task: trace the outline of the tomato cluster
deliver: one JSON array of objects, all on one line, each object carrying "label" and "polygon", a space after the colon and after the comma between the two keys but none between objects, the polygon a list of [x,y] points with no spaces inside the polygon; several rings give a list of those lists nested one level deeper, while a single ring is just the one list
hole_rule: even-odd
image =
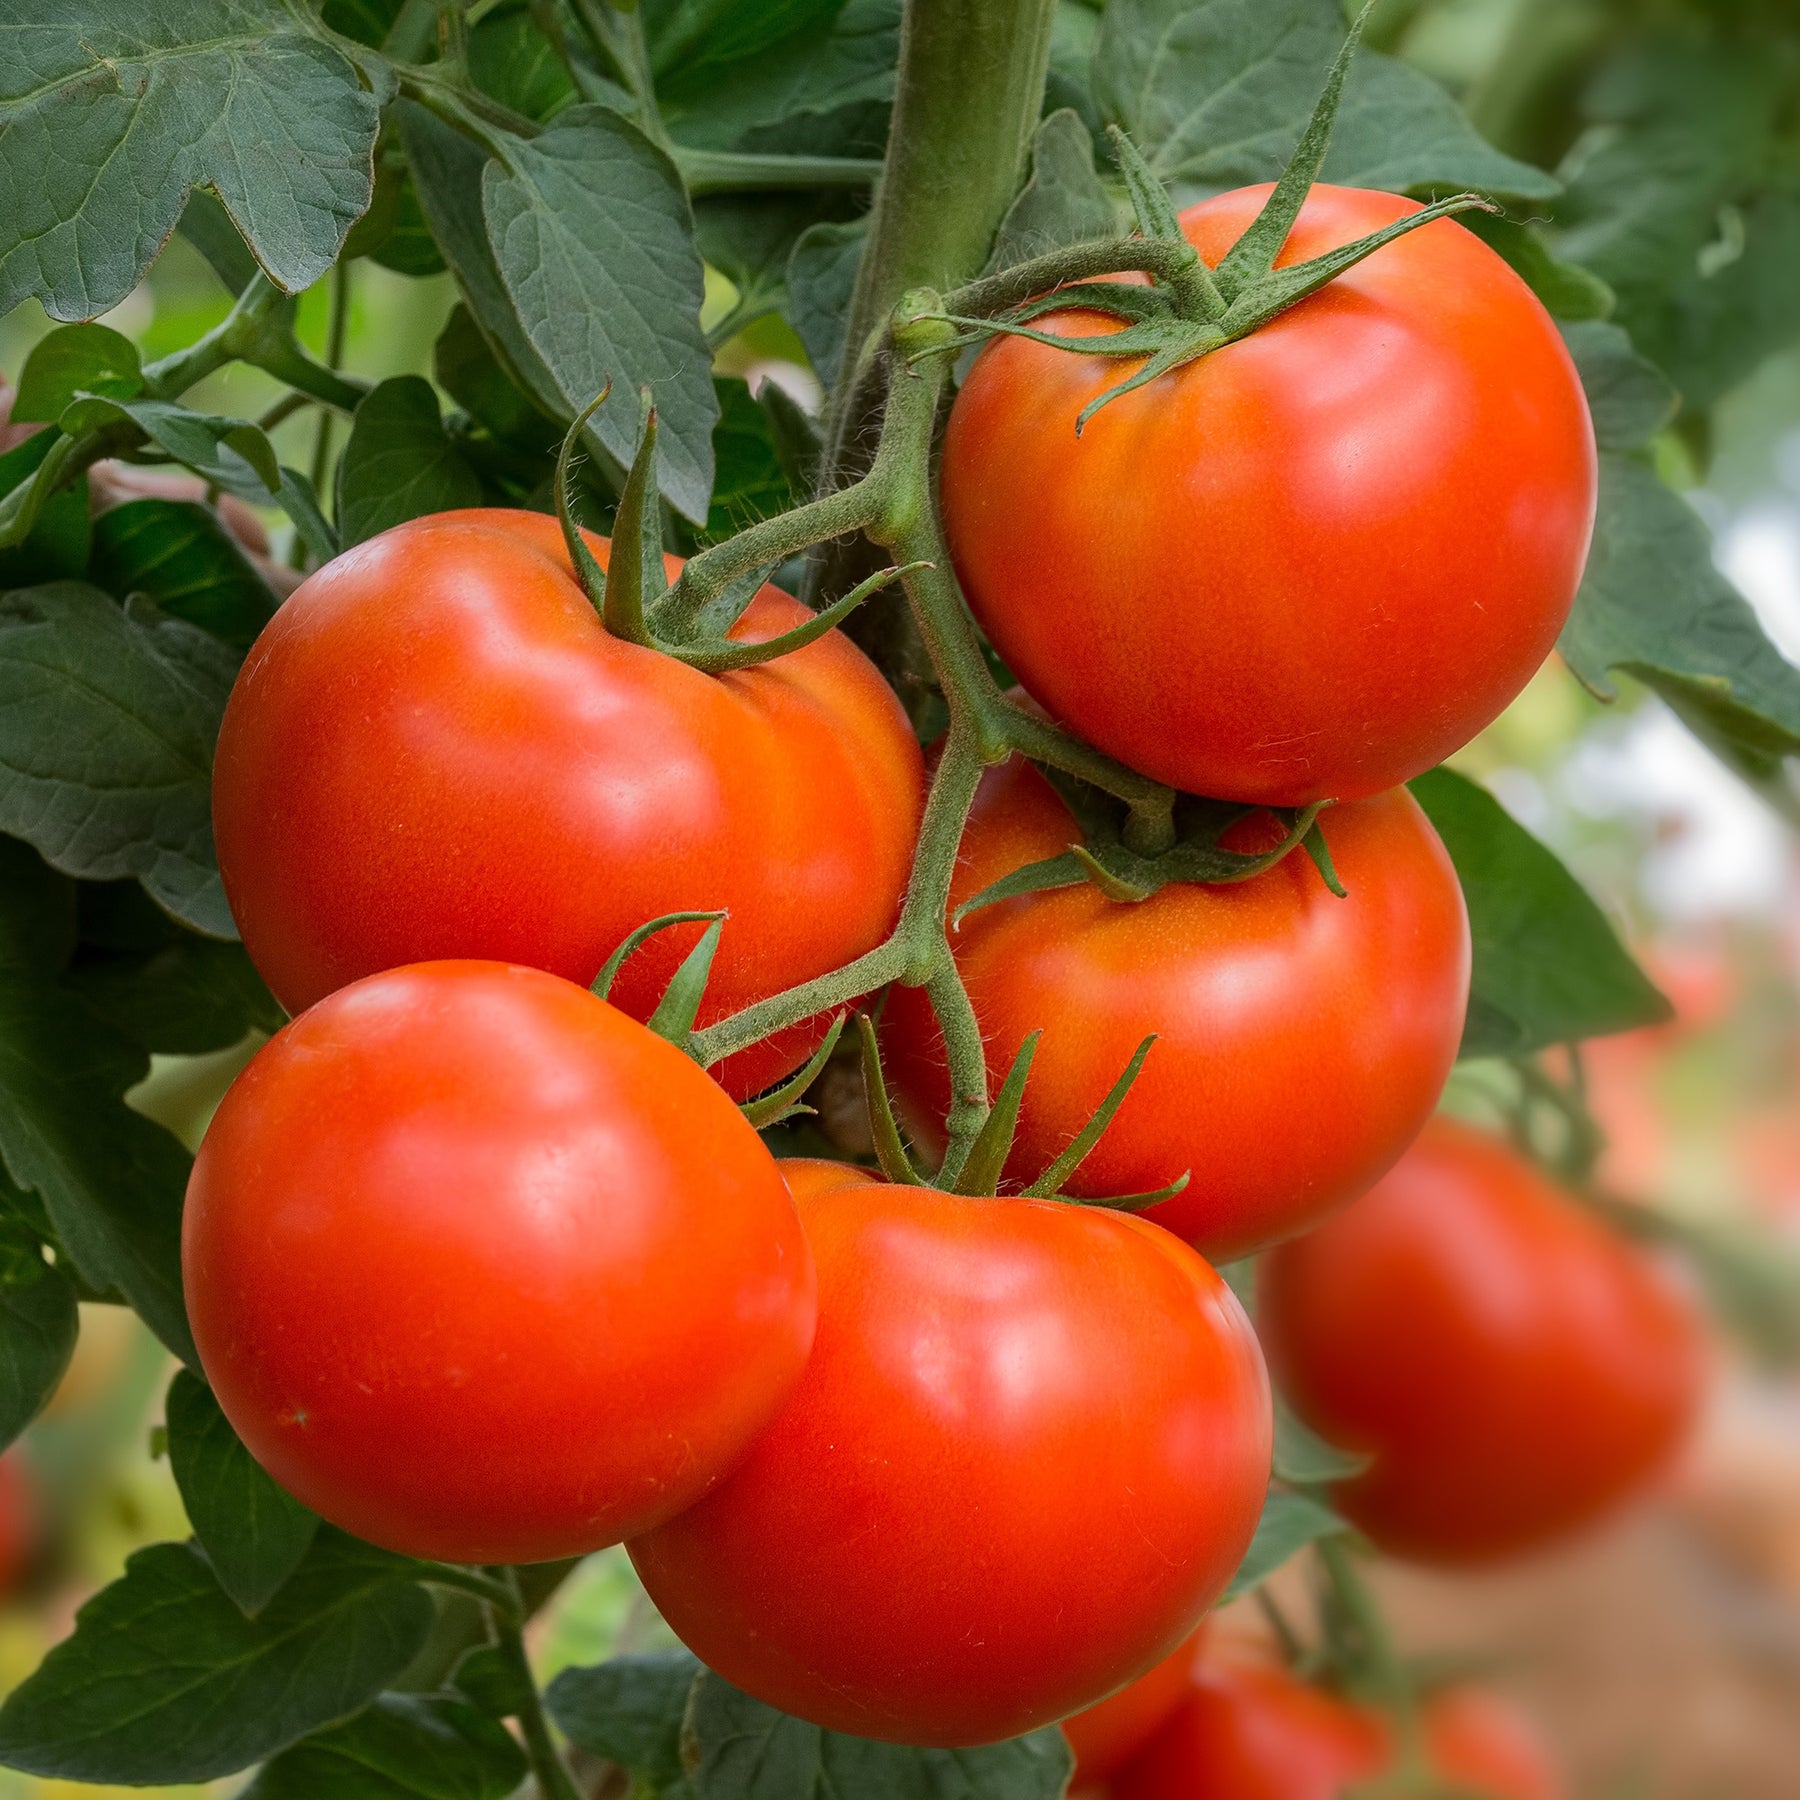
[{"label": "tomato cluster", "polygon": [[[971,607],[1036,702],[1140,772],[1241,806],[1223,848],[1264,851],[1287,829],[1263,808],[1331,799],[1324,842],[1227,886],[1172,880],[1133,904],[1087,884],[999,900],[948,931],[994,1082],[1042,1030],[1010,1154],[985,1195],[885,1180],[845,1164],[776,1161],[735,1104],[805,1063],[827,1021],[804,1017],[706,1070],[646,1026],[699,925],[663,931],[625,963],[604,1000],[584,987],[634,929],[669,912],[726,914],[699,1025],[851,965],[895,928],[920,835],[926,771],[906,717],[874,664],[840,633],[723,676],[607,634],[549,518],[485,510],[415,520],[348,552],[303,583],[254,645],[228,705],[213,785],[220,868],[250,955],[295,1016],[227,1094],[196,1161],[183,1232],[188,1309],[205,1374],[243,1441],[285,1487],[338,1525],[409,1554],[482,1564],[569,1556],[623,1540],[662,1614],[709,1665],[756,1696],[829,1728],[914,1744],[971,1745],[1034,1729],[1144,1677],[1075,1732],[1118,1798],[1314,1790],[1250,1771],[1276,1738],[1346,1781],[1386,1766],[1383,1721],[1273,1670],[1191,1669],[1191,1636],[1250,1544],[1271,1469],[1271,1391],[1250,1321],[1208,1261],[1275,1245],[1262,1292],[1277,1369],[1319,1428],[1378,1457],[1342,1501],[1376,1538],[1412,1552],[1521,1544],[1594,1510],[1664,1453],[1693,1393],[1686,1319],[1646,1272],[1535,1194],[1480,1200],[1435,1131],[1390,1175],[1434,1109],[1462,1034],[1471,942],[1456,873],[1403,782],[1490,719],[1546,651],[1566,610],[1592,521],[1592,431],[1561,341],[1522,283],[1461,228],[1439,221],[1393,245],[1257,333],[1101,409],[1078,436],[1073,416],[1110,376],[1102,359],[1009,338],[982,353],[950,414],[942,506]],[[949,906],[1069,847],[1080,827],[1030,763],[990,766],[964,830]],[[880,1035],[915,1145],[941,1150],[953,1102],[937,1010],[904,982],[887,993]],[[1453,1292],[1456,1208],[1487,1220],[1536,1341],[1483,1339],[1480,1295]],[[1304,257],[1405,212],[1393,197],[1317,189],[1286,252]],[[1146,1036],[1144,1072],[1061,1199],[1022,1192],[1077,1137]],[[1215,262],[1261,202],[1253,189],[1185,215],[1191,240]],[[765,642],[809,615],[765,586],[731,630]],[[1485,1395],[1466,1454],[1428,1405],[1459,1382]],[[1083,1203],[1188,1183],[1144,1217]],[[1444,1769],[1478,1783],[1488,1768],[1440,1738]],[[1105,327],[1074,309],[1050,321],[1073,339]],[[1604,1355],[1589,1340],[1616,1326],[1637,1336]]]}]

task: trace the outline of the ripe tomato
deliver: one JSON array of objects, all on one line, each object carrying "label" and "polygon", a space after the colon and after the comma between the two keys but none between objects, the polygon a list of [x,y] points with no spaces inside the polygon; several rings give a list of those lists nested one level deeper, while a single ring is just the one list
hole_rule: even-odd
[{"label": "ripe tomato", "polygon": [[1141,1219],[1051,1202],[965,1197],[886,1184],[830,1163],[784,1163],[819,1270],[818,1338],[799,1387],[743,1464],[713,1496],[629,1545],[635,1566],[662,1615],[705,1663],[757,1698],[830,1729],[915,1745],[969,1745],[1010,1737],[1071,1714],[1171,1654],[1230,1578],[1253,1534],[1268,1476],[1271,1436],[1268,1387],[1253,1333],[1229,1289],[1190,1249]]},{"label": "ripe tomato", "polygon": [[403,967],[353,984],[311,1008],[265,1046],[227,1092],[194,1164],[182,1230],[188,1312],[208,1381],[243,1441],[283,1486],[334,1523],[396,1551],[466,1563],[533,1561],[585,1553],[662,1521],[716,1484],[775,1412],[806,1361],[815,1319],[815,1279],[801,1228],[775,1163],[730,1100],[687,1057],[583,989],[536,970],[478,961]]},{"label": "ripe tomato", "polygon": [[38,1477],[21,1449],[16,1445],[0,1456],[0,1600],[10,1597],[20,1585],[43,1546],[45,1518]]},{"label": "ripe tomato", "polygon": [[1063,1721],[1062,1728],[1076,1759],[1069,1790],[1075,1794],[1110,1775],[1142,1748],[1187,1697],[1193,1681],[1204,1626],[1148,1672],[1103,1701]]},{"label": "ripe tomato", "polygon": [[[1109,1800],[1319,1800],[1348,1800],[1361,1784],[1394,1768],[1394,1732],[1383,1715],[1301,1681],[1280,1667],[1223,1660],[1204,1665],[1187,1700],[1144,1750],[1110,1783]],[[1424,1716],[1425,1751],[1435,1775],[1461,1793],[1493,1800],[1562,1800],[1566,1784],[1529,1728],[1510,1708],[1489,1693],[1451,1689],[1429,1701]]]},{"label": "ripe tomato", "polygon": [[[952,941],[986,1041],[991,1076],[998,1081],[1030,1030],[1042,1028],[1008,1174],[1029,1182],[1087,1122],[1146,1034],[1160,1033],[1134,1088],[1068,1189],[1081,1196],[1154,1191],[1191,1170],[1190,1186],[1146,1215],[1221,1261],[1298,1231],[1365,1188],[1398,1157],[1432,1112],[1459,1045],[1468,991],[1470,946],[1462,894],[1448,857],[1418,805],[1402,790],[1330,810],[1324,828],[1349,898],[1334,897],[1304,852],[1243,883],[1221,886],[1171,884],[1140,904],[1114,903],[1089,884],[1009,899],[970,915]],[[953,886],[952,906],[1020,866],[1061,853],[1080,833],[1058,794],[1022,760],[987,773],[971,816]],[[888,1070],[907,1124],[924,1144],[940,1145],[949,1086],[936,1021],[920,989],[892,989],[883,1012]]]},{"label": "ripe tomato", "polygon": [[1571,1201],[1509,1145],[1466,1126],[1440,1118],[1371,1194],[1306,1237],[1275,1251],[1259,1268],[1259,1328],[1277,1378],[1305,1421],[1336,1443],[1374,1454],[1373,1466],[1336,1490],[1339,1507],[1384,1550],[1447,1564],[1477,1563],[1539,1546],[1594,1519],[1642,1488],[1670,1457],[1694,1419],[1702,1393],[1706,1357],[1695,1311],[1658,1265]]},{"label": "ripe tomato", "polygon": [[[384,968],[438,957],[488,957],[540,967],[586,985],[629,930],[669,911],[730,909],[700,1023],[838,966],[878,943],[896,918],[922,807],[922,758],[901,707],[872,664],[838,632],[772,664],[715,678],[608,635],[572,575],[556,522],[538,514],[498,510],[441,514],[395,528],[329,563],[287,600],[250,652],[225,713],[214,770],[214,824],[225,888],[251,957],[284,1005],[295,1012],[348,981]],[[622,1010],[646,1018],[700,926],[661,933],[628,962],[612,993]],[[719,1077],[740,1098],[799,1066],[823,1032],[820,1023],[787,1032],[720,1067]],[[808,617],[796,601],[765,586],[734,635],[764,641]]]},{"label": "ripe tomato", "polygon": [[[1572,602],[1594,524],[1596,461],[1591,423],[1575,369],[1547,312],[1503,260],[1454,221],[1438,221],[1390,244],[1257,332],[1105,405],[1076,437],[1078,412],[1138,366],[1004,337],[985,348],[954,404],[944,447],[941,496],[952,553],[973,610],[1006,663],[1053,715],[1132,766],[1188,791],[1269,804],[1365,796],[1407,781],[1471,738],[1504,708],[1550,651]],[[1280,259],[1300,262],[1377,229],[1417,207],[1392,194],[1316,185]],[[1228,192],[1182,214],[1184,233],[1216,265],[1259,211],[1268,187]],[[1073,338],[1119,330],[1116,320],[1076,308],[1035,324]]]}]

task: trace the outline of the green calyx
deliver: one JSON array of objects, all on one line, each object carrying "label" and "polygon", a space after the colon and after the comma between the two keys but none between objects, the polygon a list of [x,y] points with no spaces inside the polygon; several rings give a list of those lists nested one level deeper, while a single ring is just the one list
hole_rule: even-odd
[{"label": "green calyx", "polygon": [[[1275,265],[1323,164],[1348,72],[1374,1],[1369,0],[1352,26],[1293,156],[1261,211],[1215,271],[1186,243],[1172,199],[1130,139],[1115,125],[1108,132],[1144,243],[1156,249],[1150,285],[1084,280],[1077,296],[1059,284],[1087,273],[1071,271],[1043,292],[985,315],[972,306],[958,311],[954,294],[940,318],[963,330],[950,344],[959,349],[997,334],[1013,335],[1072,353],[1142,361],[1140,368],[1089,402],[1076,418],[1077,436],[1100,409],[1122,396],[1257,330],[1387,244],[1436,220],[1472,210],[1499,210],[1482,196],[1466,192],[1441,200],[1350,243],[1284,269]],[[1108,314],[1122,323],[1117,333],[1073,338],[1034,328],[1029,321],[1074,305]],[[990,284],[979,283],[966,293],[972,302],[982,301]]]},{"label": "green calyx", "polygon": [[754,667],[801,649],[831,630],[867,599],[913,571],[915,565],[879,570],[815,616],[767,641],[744,641],[728,635],[775,567],[775,560],[749,569],[703,606],[693,606],[680,584],[670,585],[664,557],[661,510],[656,475],[657,415],[650,389],[641,390],[640,436],[616,511],[608,567],[602,568],[575,518],[574,466],[582,432],[610,393],[610,381],[569,427],[558,454],[555,476],[559,521],[573,570],[610,636],[670,656],[702,672],[715,675]]}]

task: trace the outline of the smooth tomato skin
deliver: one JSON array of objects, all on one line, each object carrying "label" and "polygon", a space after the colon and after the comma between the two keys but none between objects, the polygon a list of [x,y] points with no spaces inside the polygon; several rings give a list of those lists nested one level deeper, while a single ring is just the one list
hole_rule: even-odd
[{"label": "smooth tomato skin", "polygon": [[1061,1723],[1076,1760],[1069,1787],[1074,1794],[1100,1781],[1128,1762],[1155,1734],[1180,1705],[1192,1687],[1204,1625],[1167,1658],[1121,1690]]},{"label": "smooth tomato skin", "polygon": [[1371,1193],[1303,1239],[1279,1248],[1259,1265],[1259,1329],[1277,1379],[1305,1421],[1337,1444],[1374,1455],[1372,1467],[1336,1489],[1336,1504],[1383,1550],[1451,1566],[1487,1563],[1551,1543],[1600,1517],[1649,1485],[1684,1440],[1702,1400],[1708,1358],[1696,1310],[1659,1264],[1609,1230],[1501,1140],[1440,1118]]},{"label": "smooth tomato skin", "polygon": [[[1300,1681],[1282,1667],[1223,1660],[1203,1667],[1189,1696],[1145,1750],[1121,1771],[1106,1790],[1109,1800],[1346,1800],[1361,1784],[1392,1769],[1393,1729],[1380,1713]],[[1567,1791],[1561,1775],[1527,1724],[1507,1704],[1480,1690],[1449,1690],[1427,1702],[1423,1719],[1426,1753],[1437,1777],[1486,1800],[1564,1800]]]},{"label": "smooth tomato skin", "polygon": [[196,1157],[183,1220],[183,1277],[190,1321],[208,1381],[246,1445],[283,1486],[335,1524],[395,1551],[464,1563],[525,1562],[582,1554],[658,1523],[714,1486],[778,1408],[806,1362],[816,1313],[812,1260],[777,1166],[733,1104],[688,1058],[584,989],[534,969],[470,961],[417,965],[369,977],[319,1002],[265,1045],[229,1090]]},{"label": "smooth tomato skin", "polygon": [[[355,547],[310,577],[282,606],[250,652],[225,710],[212,783],[215,831],[225,890],[253,961],[292,1013],[349,981],[387,967],[439,958],[480,957],[541,967],[585,986],[629,930],[669,911],[730,909],[699,1023],[841,965],[881,941],[896,917],[922,809],[922,758],[902,708],[873,665],[839,632],[768,665],[715,678],[608,635],[572,575],[556,521],[527,511],[475,510],[420,518]],[[701,926],[659,933],[625,965],[611,997],[634,1018],[646,1018]],[[740,1099],[800,1065],[822,1033],[823,1022],[790,1030],[719,1067],[717,1076]],[[763,641],[809,617],[796,600],[765,586],[734,635]],[[589,534],[602,564],[609,544]]]},{"label": "smooth tomato skin", "polygon": [[[1029,1032],[1044,1031],[1026,1089],[1008,1179],[1027,1184],[1082,1130],[1146,1034],[1159,1034],[1130,1094],[1067,1190],[1081,1196],[1152,1192],[1191,1171],[1187,1189],[1144,1214],[1216,1260],[1229,1260],[1299,1231],[1366,1188],[1397,1158],[1429,1117],[1458,1052],[1468,994],[1470,947],[1464,898],[1448,855],[1416,802],[1403,789],[1329,810],[1322,824],[1348,898],[1333,896],[1304,852],[1245,882],[1219,886],[1171,884],[1140,904],[1115,903],[1088,884],[1005,900],[968,916],[951,941],[986,1041],[990,1080],[999,1082]],[[1031,766],[1016,760],[984,775],[953,879],[951,909],[1017,867],[1062,853],[1080,831],[1057,793]],[[882,1029],[887,1071],[908,1128],[926,1145],[940,1145],[949,1088],[939,1033],[923,990],[894,987],[887,996]]]},{"label": "smooth tomato skin", "polygon": [[[1496,718],[1550,651],[1572,603],[1593,531],[1597,463],[1591,422],[1575,368],[1548,313],[1502,259],[1454,221],[1437,221],[1389,245],[1255,333],[1107,404],[1075,435],[1076,415],[1137,365],[1001,336],[984,349],[959,394],[946,431],[941,486],[949,544],[970,605],[1009,668],[1054,716],[1130,765],[1187,791],[1274,805],[1367,796],[1421,774]],[[1392,194],[1315,185],[1279,260],[1304,261],[1418,209]],[[1215,266],[1262,207],[1267,186],[1225,193],[1180,215],[1187,238]],[[1034,323],[1070,337],[1118,330],[1106,315],[1070,309]]]},{"label": "smooth tomato skin", "polygon": [[1124,1215],[1045,1202],[963,1197],[884,1184],[830,1163],[783,1163],[818,1266],[820,1310],[815,1350],[790,1400],[741,1466],[715,1494],[628,1547],[660,1613],[706,1664],[755,1697],[826,1728],[910,1745],[963,1746],[1011,1738],[1089,1705],[1172,1653],[1223,1588],[1253,1535],[1268,1477],[1271,1428],[1267,1382],[1254,1336],[1230,1289],[1192,1252],[1158,1228]]}]

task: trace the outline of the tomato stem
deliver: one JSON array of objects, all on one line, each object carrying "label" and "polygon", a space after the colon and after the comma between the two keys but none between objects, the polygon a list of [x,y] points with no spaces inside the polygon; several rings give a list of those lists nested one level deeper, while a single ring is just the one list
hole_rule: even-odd
[{"label": "tomato stem", "polygon": [[521,1623],[525,1609],[514,1571],[505,1568],[501,1576],[511,1595],[511,1608],[490,1605],[490,1616],[498,1649],[516,1677],[521,1703],[517,1718],[525,1743],[528,1759],[543,1800],[580,1800],[580,1796],[554,1742],[524,1646]]}]

